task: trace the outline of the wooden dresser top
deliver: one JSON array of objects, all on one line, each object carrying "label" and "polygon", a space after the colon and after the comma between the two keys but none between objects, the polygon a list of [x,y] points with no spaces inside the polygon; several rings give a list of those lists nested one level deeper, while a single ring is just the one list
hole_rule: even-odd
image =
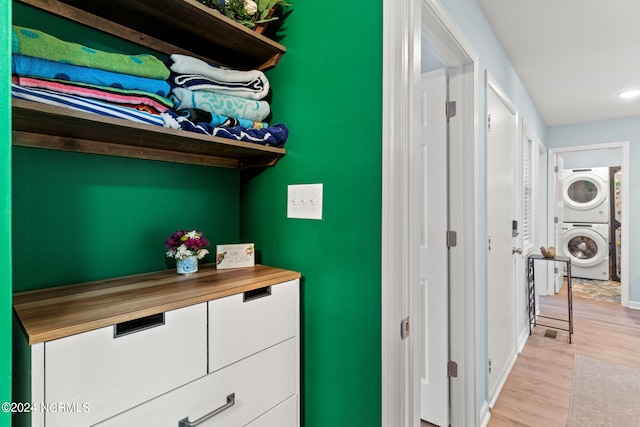
[{"label": "wooden dresser top", "polygon": [[297,272],[259,265],[243,268],[216,270],[214,264],[201,265],[197,274],[179,275],[173,270],[168,270],[24,292],[14,294],[13,303],[15,311],[26,333],[30,345],[103,327],[240,293],[300,278],[301,274]]}]

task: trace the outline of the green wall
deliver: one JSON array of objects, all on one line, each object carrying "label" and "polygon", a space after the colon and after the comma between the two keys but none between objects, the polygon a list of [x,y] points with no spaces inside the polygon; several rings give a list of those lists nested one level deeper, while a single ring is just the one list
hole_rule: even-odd
[{"label": "green wall", "polygon": [[[0,320],[0,402],[11,402],[11,363],[12,359],[11,348],[12,312],[11,303],[12,299],[11,270],[11,226],[11,135],[10,116],[11,118],[9,84],[11,71],[10,64],[10,40],[8,32],[1,32],[0,37],[0,80],[4,82],[0,87],[0,159],[0,233],[5,236],[5,244],[0,247]],[[11,2],[3,0],[0,3],[0,28],[9,28],[11,14]],[[10,425],[10,414],[0,410],[0,425]]]},{"label": "green wall", "polygon": [[13,152],[13,257],[14,292],[164,269],[174,266],[165,256],[164,242],[174,230],[182,228],[200,228],[213,244],[236,242],[238,238],[238,171],[160,162],[14,147]]},{"label": "green wall", "polygon": [[[280,120],[288,125],[291,132],[286,155],[276,167],[259,173],[243,173],[241,197],[241,236],[244,241],[255,241],[263,263],[302,272],[302,385],[303,425],[307,427],[347,426],[379,426],[381,422],[381,219],[382,2],[357,0],[328,9],[323,2],[293,2],[294,11],[286,21],[283,43],[288,49],[278,67],[268,72],[273,90],[274,121]],[[286,219],[287,184],[324,183],[323,220]]]}]

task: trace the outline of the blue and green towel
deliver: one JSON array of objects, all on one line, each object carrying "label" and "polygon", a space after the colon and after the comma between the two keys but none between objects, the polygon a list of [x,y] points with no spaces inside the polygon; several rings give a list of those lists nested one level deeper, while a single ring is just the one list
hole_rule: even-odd
[{"label": "blue and green towel", "polygon": [[154,79],[165,80],[169,77],[169,71],[162,61],[150,54],[130,55],[106,52],[91,48],[75,43],[64,41],[41,31],[13,25],[12,37],[12,53],[45,59],[62,63],[70,64]]}]

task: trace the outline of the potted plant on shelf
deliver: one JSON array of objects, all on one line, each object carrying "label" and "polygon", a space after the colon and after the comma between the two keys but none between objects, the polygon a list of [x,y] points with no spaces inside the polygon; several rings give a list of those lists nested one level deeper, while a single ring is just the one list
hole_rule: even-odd
[{"label": "potted plant on shelf", "polygon": [[177,230],[166,240],[165,245],[168,249],[166,253],[167,257],[176,259],[176,270],[178,274],[188,274],[198,271],[198,260],[202,258],[210,252],[206,248],[210,243],[203,235],[201,231],[195,230]]},{"label": "potted plant on shelf", "polygon": [[241,24],[253,29],[258,33],[262,33],[266,27],[268,23],[280,19],[279,10],[284,7],[292,6],[284,0],[197,0],[201,3],[211,8],[216,9],[228,17]]}]

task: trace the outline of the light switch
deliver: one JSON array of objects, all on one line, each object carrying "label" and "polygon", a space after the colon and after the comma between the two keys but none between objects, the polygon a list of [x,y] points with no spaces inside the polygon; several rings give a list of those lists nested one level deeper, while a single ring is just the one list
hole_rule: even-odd
[{"label": "light switch", "polygon": [[287,218],[309,219],[322,220],[323,184],[301,184],[299,185],[288,185],[287,204]]}]

